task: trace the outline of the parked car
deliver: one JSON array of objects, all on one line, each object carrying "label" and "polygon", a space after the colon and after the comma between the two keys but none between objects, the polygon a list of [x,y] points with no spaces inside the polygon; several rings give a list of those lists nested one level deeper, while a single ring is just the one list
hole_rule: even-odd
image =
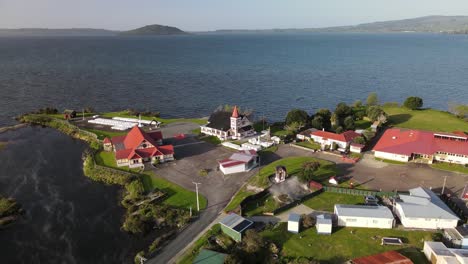
[{"label": "parked car", "polygon": [[372,195],[368,195],[366,196],[365,197],[365,201],[366,205],[378,205],[379,199]]}]

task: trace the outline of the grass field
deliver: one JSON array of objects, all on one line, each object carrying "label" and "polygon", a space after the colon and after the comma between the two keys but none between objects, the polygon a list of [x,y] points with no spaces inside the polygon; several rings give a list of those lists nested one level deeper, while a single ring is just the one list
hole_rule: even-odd
[{"label": "grass field", "polygon": [[458,130],[468,132],[468,123],[450,113],[432,109],[416,110],[412,110],[402,107],[384,107],[385,112],[389,115],[389,124],[397,127],[417,129],[444,132],[452,132]]},{"label": "grass field", "polygon": [[438,163],[431,164],[431,167],[442,170],[457,172],[468,174],[468,167],[458,164],[453,164],[442,162]]},{"label": "grass field", "polygon": [[303,202],[303,204],[315,210],[333,212],[335,204],[349,204],[353,205],[358,204],[362,204],[365,202],[363,196],[345,194],[329,192],[324,192],[316,196],[311,198]]},{"label": "grass field", "polygon": [[321,148],[320,144],[306,140],[306,141],[297,142],[296,145],[311,149],[315,150],[319,150]]},{"label": "grass field", "polygon": [[[188,190],[163,178],[156,175],[152,172],[146,172],[141,175],[144,187],[146,191],[150,191],[156,188],[161,190],[168,194],[168,198],[164,200],[165,204],[177,207],[185,208],[189,208],[191,205],[193,210],[196,210],[196,193]],[[200,209],[206,208],[207,204],[206,198],[199,194],[200,204]]]},{"label": "grass field", "polygon": [[[334,228],[334,232],[330,236],[318,235],[315,228],[308,229],[297,234],[293,234],[287,231],[287,223],[282,223],[274,228],[263,231],[262,235],[266,238],[273,241],[282,247],[281,255],[284,257],[305,257],[312,258],[322,263],[343,263],[347,260],[363,256],[371,255],[391,250],[397,250],[411,258],[416,263],[427,263],[424,256],[420,251],[422,249],[424,240],[432,240],[433,232],[421,231],[408,231],[393,229],[344,228]],[[402,246],[381,246],[381,237],[399,237],[405,244]]]},{"label": "grass field", "polygon": [[288,157],[276,161],[262,168],[259,173],[254,176],[249,180],[249,184],[262,188],[266,188],[269,184],[268,177],[274,174],[276,169],[276,166],[281,165],[286,167],[289,176],[295,175],[301,171],[302,165],[306,162],[316,161],[320,162],[321,166],[314,174],[317,181],[321,181],[330,176],[336,175],[338,172],[334,163],[324,160],[314,158],[310,157]]},{"label": "grass field", "polygon": [[372,122],[367,120],[358,120],[356,121],[355,122],[355,128],[358,129],[365,129],[369,128],[372,124]]},{"label": "grass field", "polygon": [[119,136],[124,135],[128,133],[128,131],[107,131],[94,129],[82,128],[81,129],[95,134],[99,137],[97,138],[103,140],[105,137],[111,138],[115,136]]},{"label": "grass field", "polygon": [[[310,157],[290,157],[281,159],[270,164],[261,169],[260,173],[253,176],[248,182],[251,185],[256,186],[260,188],[266,188],[269,183],[268,177],[274,174],[276,166],[281,165],[285,166],[287,169],[289,177],[300,172],[302,165],[306,162],[313,161],[317,161],[321,163],[321,167],[314,173],[317,181],[322,181],[326,179],[331,176],[336,175],[338,171],[335,164],[331,162]],[[248,196],[254,194],[254,192],[247,191],[244,186],[233,198],[230,202],[225,209],[225,211],[231,211],[238,207],[243,200]]]},{"label": "grass field", "polygon": [[[162,123],[163,124],[168,124],[176,122],[190,122],[202,125],[207,123],[207,119],[199,118],[176,118],[168,119],[156,117],[146,116],[142,116],[141,118],[145,120],[156,120]],[[114,112],[102,113],[101,116],[110,118],[119,116],[120,117],[138,118],[135,116],[130,114],[126,111],[120,111],[118,112]]]}]

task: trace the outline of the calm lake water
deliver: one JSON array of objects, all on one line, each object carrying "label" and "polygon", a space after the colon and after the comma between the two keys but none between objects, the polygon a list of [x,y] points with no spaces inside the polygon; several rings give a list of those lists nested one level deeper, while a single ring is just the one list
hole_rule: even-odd
[{"label": "calm lake water", "polygon": [[[382,101],[402,101],[409,95],[423,96],[426,106],[447,110],[449,100],[468,104],[468,36],[459,35],[412,34],[267,34],[261,35],[217,35],[153,37],[0,38],[0,126],[14,123],[13,116],[47,106],[78,109],[89,105],[100,111],[118,110],[130,107],[161,112],[166,117],[199,117],[208,115],[217,105],[234,104],[255,109],[257,116],[263,115],[272,120],[282,119],[290,108],[297,107],[312,112],[321,107],[333,108],[340,101],[351,103],[357,99],[365,99],[369,92],[376,91]],[[124,210],[119,205],[119,188],[89,181],[82,173],[80,157],[86,145],[49,129],[30,127],[0,135],[0,141],[10,141],[6,149],[0,151],[0,194],[16,198],[26,209],[26,216],[10,229],[0,231],[1,263],[129,263],[137,250],[147,246],[145,239],[129,236],[119,230]]]},{"label": "calm lake water", "polygon": [[142,239],[119,231],[125,209],[119,206],[120,188],[93,182],[83,175],[81,157],[86,144],[52,130],[36,127],[28,127],[17,131],[0,134],[0,140],[9,142],[8,146],[0,152],[0,194],[13,197],[22,205],[26,212],[19,222],[7,229],[0,231],[0,263],[131,263],[135,253],[147,247],[149,237]]},{"label": "calm lake water", "polygon": [[117,110],[132,107],[160,111],[164,116],[173,117],[187,116],[194,117],[206,116],[219,105],[236,104],[256,110],[257,116],[265,114],[270,119],[282,119],[291,107],[303,108],[311,112],[322,107],[334,107],[339,101],[352,102],[357,99],[365,99],[369,92],[377,91],[382,101],[401,101],[409,95],[423,96],[426,106],[445,109],[449,101],[468,103],[468,35],[413,34],[253,34],[249,35],[198,35],[159,37],[136,37],[0,38],[0,124],[11,123],[14,115],[46,106],[80,109],[84,106],[91,106],[100,111]]}]

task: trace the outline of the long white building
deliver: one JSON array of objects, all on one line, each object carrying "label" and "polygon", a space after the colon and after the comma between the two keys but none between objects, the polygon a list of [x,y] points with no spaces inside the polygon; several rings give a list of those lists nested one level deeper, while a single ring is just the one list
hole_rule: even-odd
[{"label": "long white building", "polygon": [[419,187],[409,190],[410,194],[408,195],[399,195],[399,199],[395,203],[395,212],[404,227],[409,228],[440,229],[457,227],[459,219],[447,205],[435,194],[430,189]]},{"label": "long white building", "polygon": [[393,228],[394,224],[394,218],[392,213],[388,207],[382,206],[356,205],[350,205],[336,204],[334,207],[334,213],[336,214],[338,222],[338,226],[351,227],[379,228],[385,229],[389,229]]}]

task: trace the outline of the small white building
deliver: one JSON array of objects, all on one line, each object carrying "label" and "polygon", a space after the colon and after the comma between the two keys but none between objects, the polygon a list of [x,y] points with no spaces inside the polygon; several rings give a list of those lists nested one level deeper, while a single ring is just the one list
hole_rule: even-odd
[{"label": "small white building", "polygon": [[360,144],[356,143],[351,143],[350,146],[350,152],[355,153],[361,153],[362,151],[365,146],[365,145]]},{"label": "small white building", "polygon": [[454,228],[449,228],[444,230],[444,236],[446,239],[451,245],[451,247],[457,248],[468,249],[468,224],[463,224],[465,225],[458,226]]},{"label": "small white building", "polygon": [[318,215],[316,218],[316,226],[317,232],[318,234],[329,235],[332,233],[332,220],[330,216],[329,215],[325,215],[321,214],[323,215]]},{"label": "small white building", "polygon": [[464,249],[458,249],[448,248],[441,242],[425,241],[423,251],[426,257],[430,263],[437,264],[464,264],[468,263],[468,250]]},{"label": "small white building", "polygon": [[230,156],[230,158],[219,161],[218,162],[220,170],[226,175],[229,174],[244,172],[249,171],[259,165],[259,156],[255,150],[242,150]]},{"label": "small white building", "polygon": [[318,130],[311,133],[311,139],[315,142],[321,144],[323,150],[327,146],[329,146],[331,150],[332,150],[334,144],[336,144],[336,148],[346,150],[349,146],[353,139],[360,136],[361,135],[351,130],[341,133],[342,134],[331,133],[333,132],[322,131]]},{"label": "small white building", "polygon": [[296,135],[296,138],[299,140],[309,140],[311,137],[311,133],[312,133],[316,131],[318,130],[314,128],[312,128],[302,131]]},{"label": "small white building", "polygon": [[289,215],[288,222],[288,231],[294,233],[299,233],[300,225],[300,220],[301,216],[298,214],[292,213]]},{"label": "small white building", "polygon": [[399,195],[399,199],[395,203],[395,212],[404,227],[409,228],[440,229],[451,228],[455,228],[460,220],[446,204],[435,194],[431,190],[421,187],[417,187],[419,188],[409,189],[410,195]]},{"label": "small white building", "polygon": [[350,205],[336,204],[334,208],[334,213],[336,214],[338,221],[338,226],[351,227],[379,228],[385,229],[389,229],[393,228],[394,222],[394,218],[392,213],[388,207],[382,206],[356,205]]}]

